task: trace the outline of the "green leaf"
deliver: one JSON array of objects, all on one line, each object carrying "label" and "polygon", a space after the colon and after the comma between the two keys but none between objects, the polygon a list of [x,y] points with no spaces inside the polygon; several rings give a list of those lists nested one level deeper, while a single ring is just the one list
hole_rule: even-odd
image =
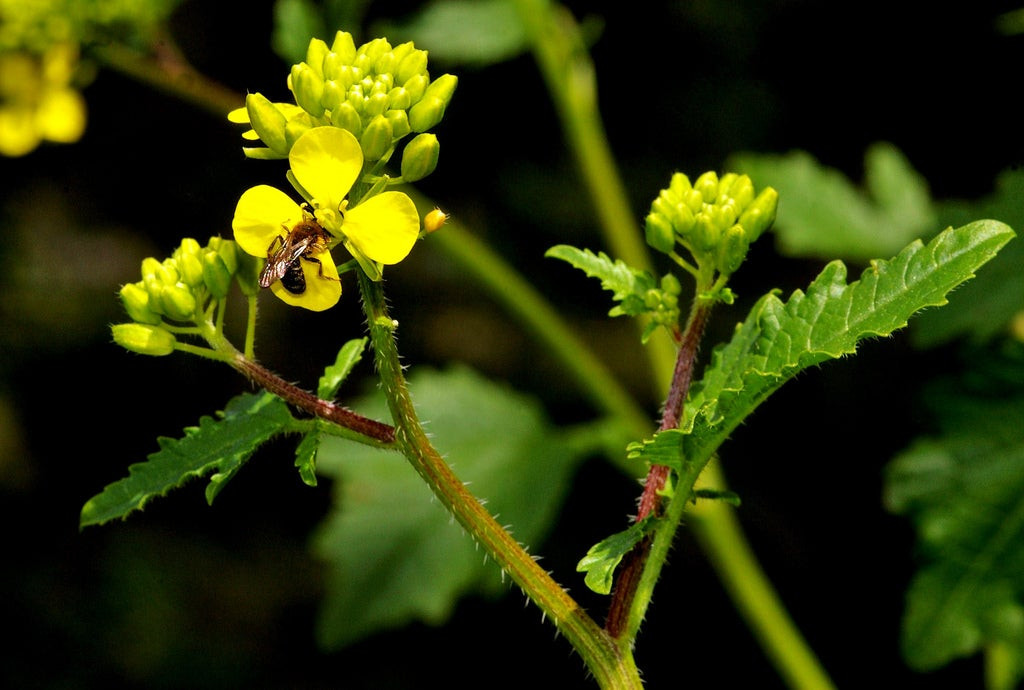
[{"label": "green leaf", "polygon": [[865,178],[863,191],[838,171],[821,165],[807,153],[798,151],[784,155],[742,154],[730,160],[730,168],[747,174],[761,185],[770,185],[778,191],[781,198],[774,227],[780,250],[789,255],[832,259],[838,257],[855,261],[865,261],[874,257],[891,255],[912,240],[929,236],[937,223],[926,182],[894,146],[877,142],[865,155]]},{"label": "green leaf", "polygon": [[369,339],[365,337],[360,339],[353,339],[344,344],[338,354],[334,364],[326,368],[324,375],[320,378],[318,386],[318,397],[325,400],[330,400],[334,398],[339,388],[355,366],[361,361],[363,352]]},{"label": "green leaf", "polygon": [[153,497],[160,496],[194,478],[212,474],[206,492],[207,500],[211,502],[226,483],[248,459],[258,446],[276,434],[287,431],[294,421],[285,403],[269,393],[242,395],[234,398],[217,418],[203,416],[198,427],[188,427],[181,439],[159,438],[160,451],[150,455],[147,461],[129,466],[129,476],[107,486],[103,491],[86,502],[81,511],[80,527],[101,524],[127,515],[142,508]]},{"label": "green leaf", "polygon": [[577,564],[576,571],[585,573],[585,584],[594,592],[607,595],[611,592],[614,572],[625,555],[644,539],[652,527],[653,516],[648,516],[642,520],[634,523],[627,529],[612,535],[590,548],[587,553]]},{"label": "green leaf", "polygon": [[295,465],[299,471],[300,477],[305,484],[313,488],[318,485],[316,473],[316,458],[320,443],[320,439],[321,435],[317,430],[304,435],[302,440],[298,445],[296,449],[296,456]]},{"label": "green leaf", "polygon": [[[318,636],[325,647],[339,647],[381,629],[398,627],[416,619],[438,625],[450,615],[459,597],[472,593],[491,594],[502,591],[499,573],[493,564],[486,565],[476,545],[451,519],[404,457],[395,453],[324,438],[318,457],[319,475],[337,477],[335,509],[315,535],[314,549],[328,564],[325,599],[318,624]],[[523,544],[538,545],[556,515],[579,457],[578,446],[549,424],[538,404],[532,399],[492,383],[464,368],[444,372],[416,371],[410,383],[418,411],[437,446],[460,476]],[[366,413],[386,415],[386,407],[379,397],[357,403]]]},{"label": "green leaf", "polygon": [[678,429],[669,429],[655,434],[653,438],[631,443],[627,447],[627,458],[632,459],[641,459],[652,465],[661,465],[669,467],[678,472],[682,472],[684,432]]},{"label": "green leaf", "polygon": [[440,59],[451,65],[463,64],[478,67],[505,61],[527,51],[528,38],[513,0],[436,0],[427,4],[408,21],[400,24],[386,23],[374,28],[377,35],[400,36],[402,40],[412,40],[420,47],[429,49],[431,59]]},{"label": "green leaf", "polygon": [[[1004,249],[978,277],[951,295],[949,304],[940,311],[926,312],[916,319],[910,334],[913,345],[920,347],[935,347],[954,338],[964,336],[975,342],[982,342],[1004,332],[1015,315],[1024,310],[1024,273],[1020,270],[1024,263],[1024,243],[1014,242]],[[956,226],[975,218],[996,218],[1014,227],[1024,227],[1024,169],[1006,171],[997,178],[994,194],[978,201],[947,201],[939,204],[939,214],[942,222]]]},{"label": "green leaf", "polygon": [[979,221],[960,228],[946,230],[926,245],[915,241],[890,261],[877,261],[864,271],[859,281],[846,284],[846,267],[840,262],[830,262],[805,292],[797,291],[784,303],[773,292],[760,299],[729,343],[716,349],[702,379],[691,388],[681,429],[692,432],[684,438],[684,456],[690,460],[707,459],[739,423],[783,383],[808,367],[855,352],[859,340],[888,335],[905,325],[914,313],[928,306],[942,305],[950,291],[973,276],[974,271],[993,257],[1015,235],[1009,227],[994,221]]},{"label": "green leaf", "polygon": [[305,59],[309,43],[312,38],[326,38],[329,45],[332,37],[326,36],[326,26],[320,10],[309,0],[277,0],[274,6],[274,25],[271,38],[271,45],[275,53],[290,64],[301,62]]},{"label": "green leaf", "polygon": [[934,409],[940,431],[936,437],[918,439],[886,469],[886,505],[893,512],[909,516],[915,525],[922,565],[909,587],[903,626],[902,646],[906,662],[917,670],[932,670],[956,658],[985,650],[1011,663],[1003,672],[1013,680],[1002,687],[1015,687],[1024,676],[1024,457],[1024,381],[1017,366],[1014,391],[998,385],[974,390],[932,388],[926,396]]}]

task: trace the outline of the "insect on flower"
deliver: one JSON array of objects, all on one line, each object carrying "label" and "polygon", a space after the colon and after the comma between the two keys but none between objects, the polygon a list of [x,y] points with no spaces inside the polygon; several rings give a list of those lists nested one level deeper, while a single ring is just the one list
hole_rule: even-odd
[{"label": "insect on flower", "polygon": [[306,278],[299,260],[305,260],[318,265],[318,276],[323,279],[335,279],[324,275],[322,263],[312,255],[326,250],[332,235],[314,220],[307,218],[296,224],[283,239],[280,235],[275,236],[267,250],[267,261],[259,277],[260,287],[267,288],[279,280],[284,288],[291,294],[300,295],[306,291]]}]

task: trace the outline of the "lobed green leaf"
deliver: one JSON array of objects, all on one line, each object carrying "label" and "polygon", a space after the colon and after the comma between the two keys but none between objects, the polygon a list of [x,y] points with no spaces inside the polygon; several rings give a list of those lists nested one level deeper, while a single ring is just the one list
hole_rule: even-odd
[{"label": "lobed green leaf", "polygon": [[206,416],[200,420],[199,426],[186,428],[184,436],[179,439],[159,438],[160,451],[150,455],[146,461],[129,466],[129,476],[105,487],[103,491],[86,502],[81,511],[80,526],[96,525],[125,517],[133,511],[142,509],[150,499],[160,496],[194,478],[212,475],[206,491],[207,500],[211,502],[230,478],[234,476],[260,444],[277,434],[288,430],[294,421],[285,403],[269,393],[237,395],[217,418]]},{"label": "lobed green leaf", "polygon": [[652,527],[653,516],[648,516],[642,520],[631,524],[627,529],[612,535],[591,547],[577,565],[576,571],[586,573],[584,580],[589,589],[599,594],[610,594],[613,583],[614,572],[624,556],[646,537]]},{"label": "lobed green leaf", "polygon": [[325,400],[332,400],[340,387],[355,366],[361,361],[368,339],[366,337],[359,339],[354,339],[345,343],[339,351],[335,363],[326,368],[324,374],[320,377],[318,385],[318,397]]}]

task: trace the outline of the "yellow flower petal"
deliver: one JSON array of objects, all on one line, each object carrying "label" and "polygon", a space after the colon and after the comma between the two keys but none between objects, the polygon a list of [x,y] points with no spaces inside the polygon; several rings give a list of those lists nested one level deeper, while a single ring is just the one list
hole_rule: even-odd
[{"label": "yellow flower petal", "polygon": [[36,126],[35,114],[30,108],[16,107],[0,107],[0,155],[15,157],[26,155],[37,147],[40,142],[40,136]]},{"label": "yellow flower petal", "polygon": [[396,264],[407,256],[418,238],[420,221],[415,205],[405,193],[391,191],[380,193],[346,212],[342,230],[359,251],[372,260],[385,264]]},{"label": "yellow flower petal", "polygon": [[296,140],[289,154],[290,167],[300,185],[324,207],[337,211],[341,203],[362,170],[363,161],[362,152],[357,140],[349,131],[334,127],[316,127],[307,131]]},{"label": "yellow flower petal", "polygon": [[56,89],[45,92],[40,102],[36,117],[41,136],[47,140],[62,143],[72,143],[78,141],[84,132],[86,124],[86,109],[84,100],[78,92],[71,89]]},{"label": "yellow flower petal", "polygon": [[321,264],[303,258],[299,260],[305,279],[305,291],[300,294],[293,294],[286,289],[280,280],[271,285],[271,290],[276,296],[289,305],[302,307],[314,311],[323,311],[337,304],[342,294],[342,288],[337,269],[329,250],[311,256]]},{"label": "yellow flower petal", "polygon": [[299,205],[283,192],[269,185],[260,185],[246,190],[239,199],[232,223],[236,242],[248,254],[262,258],[266,258],[271,244],[276,236],[285,237],[292,228],[303,219],[303,212]]}]

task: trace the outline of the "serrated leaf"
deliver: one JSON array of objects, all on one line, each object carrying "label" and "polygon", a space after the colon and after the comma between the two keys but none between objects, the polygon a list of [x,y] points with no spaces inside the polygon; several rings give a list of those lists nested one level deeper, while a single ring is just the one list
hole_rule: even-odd
[{"label": "serrated leaf", "polygon": [[[1005,331],[1007,326],[1017,313],[1024,311],[1024,273],[1020,270],[1024,263],[1024,243],[1014,242],[1005,248],[978,277],[951,295],[949,304],[940,311],[926,312],[916,319],[910,334],[914,345],[920,347],[935,347],[958,337],[965,336],[975,342],[982,342]],[[994,194],[977,201],[946,201],[938,205],[941,222],[956,226],[978,217],[996,218],[1016,228],[1024,227],[1024,169],[1006,171],[997,178]]]},{"label": "serrated leaf", "polygon": [[339,351],[334,364],[327,367],[318,384],[318,397],[325,400],[330,400],[334,398],[339,388],[355,366],[361,361],[363,352],[369,339],[365,337],[360,339],[354,339],[346,342]]},{"label": "serrated leaf", "polygon": [[[484,563],[483,555],[436,500],[402,455],[324,438],[318,457],[319,474],[338,477],[335,509],[315,535],[314,551],[328,563],[327,592],[318,623],[318,637],[326,647],[339,647],[381,629],[396,627],[417,619],[436,625],[448,618],[459,597],[472,593],[493,593],[501,590],[496,566]],[[550,426],[536,401],[491,382],[462,367],[446,372],[416,371],[410,384],[418,412],[439,449],[470,488],[504,524],[510,524],[516,538],[528,545],[537,545],[556,514],[580,454],[567,438]],[[387,414],[382,400],[378,397],[358,403],[369,414]]]},{"label": "serrated leaf", "polygon": [[637,316],[649,312],[643,298],[649,290],[654,290],[658,288],[655,278],[648,272],[632,268],[621,260],[613,260],[603,252],[595,254],[588,249],[580,249],[567,245],[558,245],[551,248],[545,253],[546,257],[560,259],[581,270],[588,276],[600,279],[602,288],[613,292],[613,300],[621,303],[608,312],[612,316],[626,315]]},{"label": "serrated leaf", "polygon": [[380,35],[399,36],[404,40],[414,40],[418,47],[429,48],[431,59],[440,59],[450,65],[484,66],[507,60],[527,51],[529,47],[527,35],[514,2],[510,0],[436,0],[427,4],[406,23],[385,23],[378,27],[376,33]]},{"label": "serrated leaf", "polygon": [[1024,381],[1018,380],[1016,393],[1008,398],[1005,391],[991,391],[985,396],[960,392],[954,395],[931,391],[941,430],[939,437],[920,439],[890,463],[886,471],[886,505],[891,511],[909,516],[916,527],[922,566],[908,589],[902,639],[904,658],[914,669],[931,670],[956,658],[997,647],[1018,661],[1010,671],[1018,683],[1024,671],[1024,575],[1024,426]]},{"label": "serrated leaf", "polygon": [[129,476],[105,487],[103,491],[86,502],[81,511],[80,526],[94,525],[125,517],[132,512],[143,508],[150,499],[160,496],[194,478],[212,475],[206,492],[207,500],[212,501],[225,484],[240,468],[258,446],[276,434],[286,431],[294,421],[285,403],[269,393],[237,395],[217,418],[206,416],[200,419],[199,426],[185,429],[185,434],[181,439],[159,438],[160,451],[150,455],[146,461],[129,466]]},{"label": "serrated leaf", "polygon": [[993,257],[1015,235],[1009,227],[994,221],[979,221],[963,227],[944,231],[925,246],[915,241],[890,261],[877,261],[862,274],[860,280],[846,285],[846,267],[840,262],[831,262],[804,292],[796,291],[785,304],[773,293],[760,299],[729,343],[716,349],[701,381],[694,385],[686,404],[682,429],[691,432],[684,440],[684,456],[691,459],[709,457],[740,422],[783,383],[807,367],[854,352],[861,339],[887,335],[904,326],[914,313],[926,307],[942,305],[950,291],[973,276],[974,271]]},{"label": "serrated leaf", "polygon": [[642,520],[634,523],[627,529],[612,535],[590,548],[585,556],[577,563],[576,571],[585,573],[585,584],[594,592],[605,595],[610,594],[614,579],[614,572],[624,556],[646,536],[651,526],[652,516],[648,516]]},{"label": "serrated leaf", "polygon": [[748,174],[760,184],[775,187],[781,198],[774,227],[780,251],[790,255],[865,261],[873,257],[892,255],[911,240],[928,236],[937,225],[926,182],[912,167],[899,150],[889,144],[876,143],[865,154],[865,191],[861,189],[838,171],[822,165],[806,152],[798,151],[783,155],[742,154],[730,160],[730,168]]},{"label": "serrated leaf", "polygon": [[632,459],[641,459],[652,465],[661,465],[669,467],[678,472],[682,472],[683,456],[683,444],[685,433],[678,429],[670,429],[656,433],[651,439],[631,443],[627,448],[627,458]]}]

